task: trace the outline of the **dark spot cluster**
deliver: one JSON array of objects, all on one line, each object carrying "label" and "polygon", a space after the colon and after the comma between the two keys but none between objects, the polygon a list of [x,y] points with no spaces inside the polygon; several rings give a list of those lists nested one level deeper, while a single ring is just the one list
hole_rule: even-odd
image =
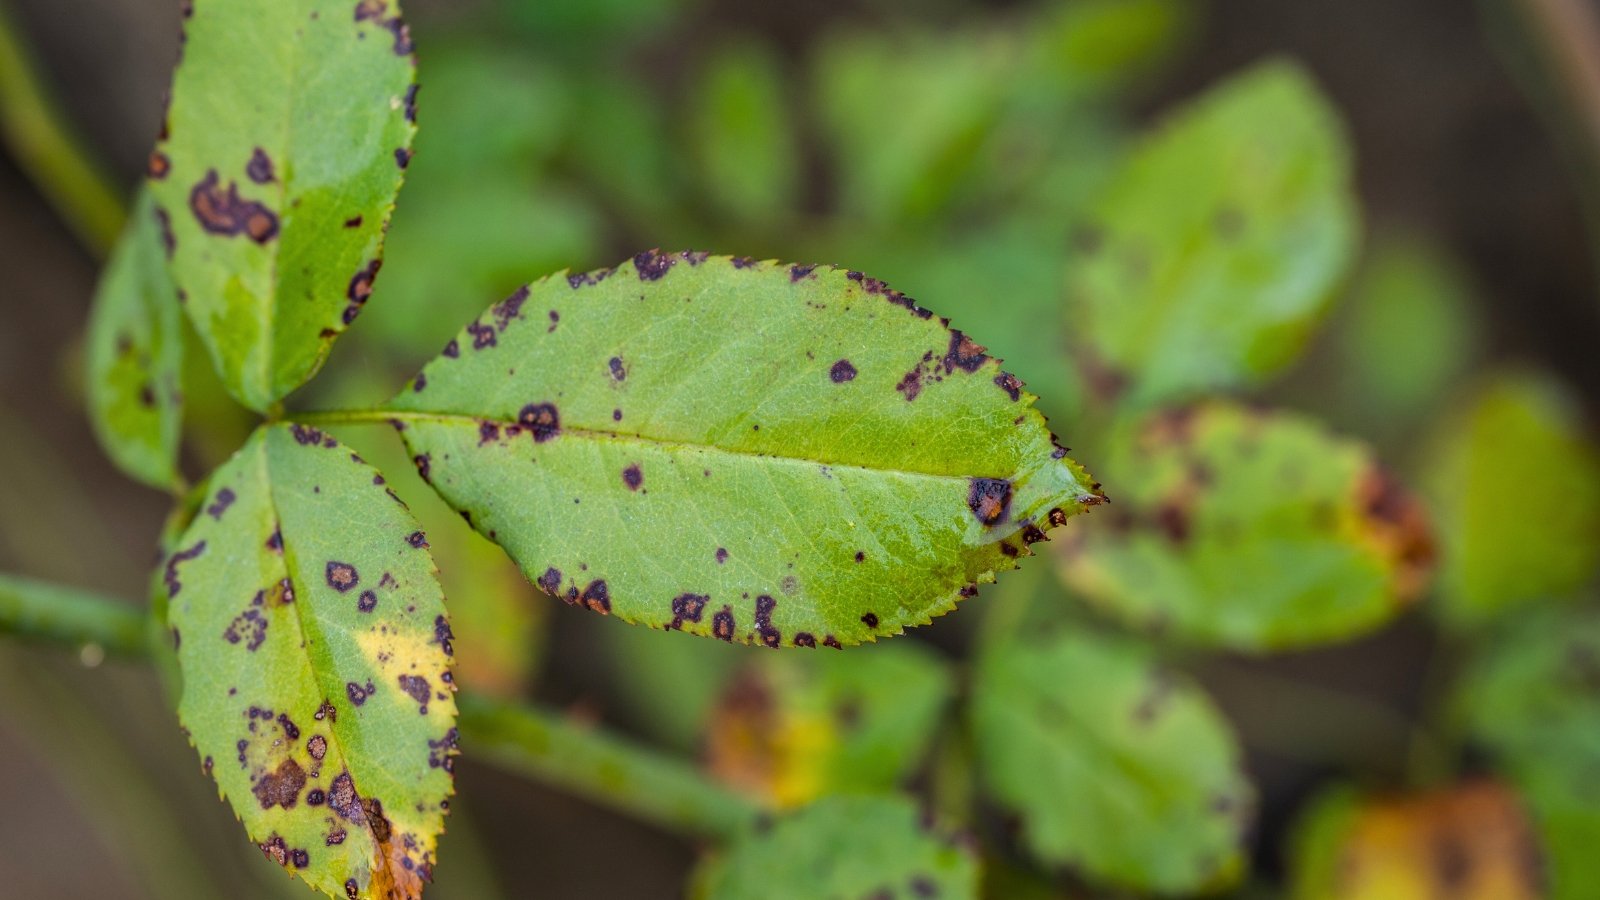
[{"label": "dark spot cluster", "polygon": [[[615,273],[614,267],[576,274],[570,274],[566,277],[570,287],[577,289],[581,287],[597,285]],[[550,331],[554,330],[556,325],[559,321],[559,316],[552,311]]]},{"label": "dark spot cluster", "polygon": [[781,632],[772,625],[772,616],[778,602],[771,595],[759,595],[755,600],[754,620],[757,637],[764,646],[775,649],[779,646],[781,639]]},{"label": "dark spot cluster", "polygon": [[303,849],[292,849],[288,847],[283,837],[275,833],[265,842],[258,845],[265,856],[277,864],[286,868],[291,866],[297,869],[303,869],[308,867],[310,863],[309,853]]},{"label": "dark spot cluster", "polygon": [[220,520],[223,514],[232,504],[236,499],[236,495],[231,489],[224,487],[217,492],[212,503],[206,509],[206,513],[216,520]]},{"label": "dark spot cluster", "polygon": [[254,150],[246,166],[246,174],[250,180],[258,184],[267,184],[275,180],[274,167],[270,158],[262,148],[258,146]]},{"label": "dark spot cluster", "polygon": [[622,359],[617,356],[612,356],[608,362],[608,366],[612,379],[617,382],[621,382],[625,380],[627,376],[627,370]]},{"label": "dark spot cluster", "polygon": [[404,110],[404,116],[408,122],[415,123],[416,119],[416,101],[419,88],[419,84],[413,83],[408,88],[403,100]]},{"label": "dark spot cluster", "polygon": [[165,565],[163,575],[164,584],[169,598],[175,598],[181,589],[178,570],[180,564],[194,559],[201,555],[206,549],[206,542],[202,540],[186,550],[176,551],[170,556]]},{"label": "dark spot cluster", "polygon": [[350,590],[359,584],[360,579],[356,568],[348,563],[337,561],[329,561],[325,567],[325,577],[329,586],[342,593]]},{"label": "dark spot cluster", "polygon": [[524,285],[504,299],[495,304],[491,311],[496,327],[500,332],[504,332],[509,326],[512,320],[522,319],[522,309],[530,295],[530,288]]},{"label": "dark spot cluster", "polygon": [[264,600],[264,592],[258,591],[247,608],[239,614],[235,616],[223,632],[222,637],[231,644],[244,643],[247,650],[254,652],[264,642],[269,624],[262,611]]},{"label": "dark spot cluster", "polygon": [[431,685],[425,677],[418,675],[400,674],[398,678],[398,683],[401,690],[419,704],[419,714],[426,714],[431,693]]},{"label": "dark spot cluster", "polygon": [[1002,372],[994,377],[994,382],[1000,389],[1006,393],[1013,402],[1019,401],[1023,383],[1013,374]]},{"label": "dark spot cluster", "polygon": [[834,383],[844,383],[853,380],[858,374],[856,367],[847,359],[840,359],[831,366],[830,377]]},{"label": "dark spot cluster", "polygon": [[729,642],[733,640],[736,625],[734,615],[730,606],[724,605],[721,610],[714,613],[712,621],[712,633],[715,638]]},{"label": "dark spot cluster", "polygon": [[356,4],[354,20],[358,22],[369,21],[391,32],[394,42],[394,54],[401,56],[410,55],[414,49],[408,28],[398,15],[386,16],[388,7],[387,0],[361,0]]},{"label": "dark spot cluster", "polygon": [[633,261],[639,280],[649,282],[658,280],[668,272],[676,261],[671,254],[661,252],[658,248],[638,253],[634,256]]},{"label": "dark spot cluster", "polygon": [[262,773],[251,789],[262,809],[270,809],[275,806],[291,810],[298,802],[300,793],[306,782],[306,773],[294,759],[285,759],[274,771]]},{"label": "dark spot cluster", "polygon": [[459,734],[457,728],[451,727],[439,740],[427,740],[429,751],[429,768],[442,768],[449,772],[454,770],[454,758],[458,752]]},{"label": "dark spot cluster", "polygon": [[518,425],[522,428],[528,430],[536,443],[543,443],[560,434],[559,414],[555,405],[548,403],[535,403],[524,406],[518,413]]},{"label": "dark spot cluster", "polygon": [[981,524],[989,528],[1003,522],[1009,512],[1013,489],[1012,483],[1006,479],[984,478],[971,478],[969,485],[968,507]]},{"label": "dark spot cluster", "polygon": [[291,435],[300,446],[320,446],[331,449],[337,447],[337,443],[333,437],[314,427],[296,423],[290,426]]},{"label": "dark spot cluster", "polygon": [[789,272],[791,283],[796,283],[807,278],[814,277],[815,264],[801,265],[797,264],[791,266]]},{"label": "dark spot cluster", "polygon": [[352,324],[372,294],[375,279],[382,265],[382,259],[374,259],[353,275],[347,287],[347,305],[340,318],[345,325]]},{"label": "dark spot cluster", "polygon": [[363,705],[369,697],[375,693],[375,687],[369,679],[364,686],[355,682],[346,682],[346,693],[349,700],[358,707]]},{"label": "dark spot cluster", "polygon": [[445,614],[440,614],[435,617],[433,643],[439,645],[446,655],[453,655],[453,633]]},{"label": "dark spot cluster", "polygon": [[701,622],[706,604],[710,601],[710,596],[691,593],[683,593],[671,601],[672,620],[666,627],[673,630],[681,630],[684,622]]},{"label": "dark spot cluster", "polygon": [[236,183],[231,181],[222,189],[216,169],[210,169],[204,178],[193,187],[190,193],[190,208],[202,228],[209,233],[227,236],[244,235],[259,244],[264,244],[277,236],[280,225],[276,214],[259,202],[246,200],[239,197]]},{"label": "dark spot cluster", "polygon": [[932,312],[920,307],[910,298],[901,292],[891,288],[881,280],[867,276],[857,271],[848,271],[846,277],[858,283],[868,294],[881,296],[889,302],[905,308],[923,320],[932,317]]},{"label": "dark spot cluster", "polygon": [[878,629],[880,622],[878,615],[874,612],[869,611],[861,616],[861,622],[870,629]]}]

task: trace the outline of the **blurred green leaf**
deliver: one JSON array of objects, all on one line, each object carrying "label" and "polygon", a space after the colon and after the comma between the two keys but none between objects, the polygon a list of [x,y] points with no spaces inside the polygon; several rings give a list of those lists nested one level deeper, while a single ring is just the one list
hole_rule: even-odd
[{"label": "blurred green leaf", "polygon": [[370,294],[381,260],[383,236],[402,178],[415,128],[409,103],[415,80],[410,38],[393,3],[371,0],[355,6],[342,0],[239,0],[231,3],[199,3],[185,17],[184,54],[174,77],[165,135],[150,158],[150,182],[180,297],[230,392],[250,408],[263,412],[318,371],[334,339],[350,325]]},{"label": "blurred green leaf", "polygon": [[1543,375],[1525,372],[1502,374],[1481,387],[1467,405],[1441,427],[1425,469],[1441,540],[1442,556],[1438,612],[1445,624],[1458,628],[1481,626],[1498,614],[1523,604],[1563,598],[1593,580],[1600,557],[1600,451],[1591,439],[1576,399],[1562,385]]},{"label": "blurred green leaf", "polygon": [[1323,413],[1335,427],[1380,440],[1380,444],[1397,444],[1411,437],[1430,411],[1447,396],[1481,350],[1481,327],[1467,275],[1440,245],[1422,234],[1390,231],[1377,235],[1357,277],[1328,324],[1327,336],[1273,394],[1287,399],[1287,405]]},{"label": "blurred green leaf", "polygon": [[1185,0],[1059,0],[1045,5],[1024,30],[1028,53],[1037,54],[1037,60],[1029,60],[1036,80],[1072,93],[1121,85],[1169,58],[1180,39],[1192,26],[1193,5]]},{"label": "blurred green leaf", "polygon": [[448,805],[455,739],[450,633],[435,570],[416,523],[373,468],[321,432],[301,426],[267,425],[212,477],[203,506],[160,569],[183,682],[178,714],[210,775],[267,857],[331,897],[418,897]]},{"label": "blurred green leaf", "polygon": [[979,861],[962,844],[924,824],[914,803],[898,795],[829,797],[735,841],[722,855],[710,858],[697,873],[691,895],[709,900],[807,900],[818,897],[936,897],[957,899],[978,897]]},{"label": "blurred green leaf", "polygon": [[512,557],[549,594],[625,621],[771,647],[855,644],[891,636],[943,613],[1000,571],[1014,569],[1027,541],[1100,500],[1084,472],[1056,446],[1031,402],[978,346],[874,279],[836,269],[647,251],[612,270],[542,279],[485,312],[391,402],[407,443],[434,489]]},{"label": "blurred green leaf", "polygon": [[671,140],[668,113],[662,101],[640,86],[646,79],[629,77],[625,72],[586,73],[575,79],[573,105],[582,111],[581,126],[567,129],[561,155],[564,167],[582,177],[587,188],[629,226],[663,244],[686,239],[686,196],[690,172]]},{"label": "blurred green leaf", "polygon": [[183,338],[176,289],[166,267],[160,225],[148,190],[139,193],[126,228],[103,272],[89,315],[86,359],[89,417],[102,448],[122,472],[157,489],[170,489],[180,480],[177,462],[183,410]]},{"label": "blurred green leaf", "polygon": [[983,781],[997,802],[1022,816],[1024,842],[1036,858],[1051,866],[1072,866],[1096,883],[1167,893],[1193,892],[1225,886],[1243,871],[1241,844],[1254,802],[1253,790],[1241,772],[1240,751],[1228,726],[1203,692],[1180,676],[1160,669],[1146,651],[1130,642],[1083,633],[1038,633],[989,648],[979,660],[973,691],[973,723]]},{"label": "blurred green leaf", "polygon": [[618,44],[656,33],[684,16],[698,0],[496,0],[507,10],[511,20],[519,25],[546,50],[584,55],[615,48]]},{"label": "blurred green leaf", "polygon": [[1530,900],[1544,896],[1537,847],[1527,818],[1513,792],[1495,782],[1479,781],[1414,795],[1364,795],[1345,785],[1326,791],[1312,802],[1295,830],[1292,843],[1291,897],[1295,900],[1388,900],[1392,898],[1450,897],[1454,900]]},{"label": "blurred green leaf", "polygon": [[1086,528],[1070,528],[1060,556],[1063,579],[1091,605],[1128,624],[1191,642],[1248,651],[1278,650],[1348,638],[1379,627],[1420,595],[1430,571],[1434,549],[1421,504],[1393,482],[1360,443],[1334,437],[1311,419],[1217,402],[1155,415],[1117,432],[1103,466],[1109,483],[1118,485],[1107,517]]},{"label": "blurred green leaf", "polygon": [[707,733],[708,766],[724,781],[759,796],[776,808],[790,808],[807,804],[826,794],[875,792],[893,789],[925,759],[942,714],[951,699],[954,678],[938,655],[915,643],[898,643],[844,654],[763,656],[732,681],[717,705]]},{"label": "blurred green leaf", "polygon": [[1068,320],[1078,348],[1078,362],[1101,399],[1136,409],[1261,382],[1296,359],[1353,256],[1358,226],[1347,144],[1337,115],[1306,74],[1292,63],[1276,62],[1257,67],[1222,84],[1177,113],[1149,137],[1107,189],[1083,234],[1070,288]]},{"label": "blurred green leaf", "polygon": [[798,105],[788,98],[782,69],[768,48],[758,43],[728,45],[707,61],[690,96],[686,140],[690,143],[699,171],[702,190],[720,212],[736,220],[762,224],[769,228],[791,215],[796,206],[800,164],[795,125]]},{"label": "blurred green leaf", "polygon": [[970,172],[987,136],[1000,114],[1017,42],[1008,34],[971,31],[906,33],[892,40],[882,35],[840,30],[824,38],[815,52],[812,92],[838,175],[838,207],[852,220],[903,224],[908,219],[924,219],[942,210],[961,179]]},{"label": "blurred green leaf", "polygon": [[1592,606],[1580,609],[1541,608],[1527,610],[1521,617],[1502,623],[1470,664],[1458,687],[1454,708],[1471,735],[1490,750],[1526,798],[1544,840],[1552,898],[1590,897],[1600,882],[1600,862],[1593,850],[1600,838],[1600,797],[1593,777],[1600,764],[1600,614]]}]

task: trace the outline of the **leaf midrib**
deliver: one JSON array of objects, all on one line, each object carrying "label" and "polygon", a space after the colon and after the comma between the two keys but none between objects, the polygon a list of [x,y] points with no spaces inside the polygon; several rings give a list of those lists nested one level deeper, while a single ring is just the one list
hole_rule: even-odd
[{"label": "leaf midrib", "polygon": [[[976,473],[950,473],[841,462],[735,449],[716,445],[649,437],[637,434],[562,424],[556,437],[572,436],[582,439],[641,445],[662,448],[669,451],[694,451],[763,460],[821,466],[837,469],[965,482],[976,477],[1002,478],[1015,480],[1020,476],[1016,472],[991,475]],[[416,411],[382,410],[377,414],[382,418],[403,421],[421,421],[475,428],[482,422],[493,422],[502,426],[524,427],[517,421],[496,416]]]}]

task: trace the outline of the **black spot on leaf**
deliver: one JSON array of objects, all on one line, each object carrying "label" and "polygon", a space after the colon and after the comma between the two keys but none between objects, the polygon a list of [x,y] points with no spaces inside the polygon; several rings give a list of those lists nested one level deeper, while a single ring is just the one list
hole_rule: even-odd
[{"label": "black spot on leaf", "polygon": [[830,370],[830,378],[835,383],[843,383],[853,380],[857,374],[857,370],[849,360],[841,359],[834,363]]},{"label": "black spot on leaf", "polygon": [[356,569],[350,564],[337,561],[329,561],[325,568],[325,576],[328,584],[339,592],[346,592],[359,583],[359,576]]},{"label": "black spot on leaf", "polygon": [[194,186],[190,193],[190,208],[202,228],[209,233],[227,236],[245,235],[258,244],[263,244],[277,236],[279,227],[277,215],[261,203],[245,200],[239,197],[236,183],[230,181],[226,189],[220,188],[218,172],[210,168],[204,178]]},{"label": "black spot on leaf", "polygon": [[985,526],[993,526],[1003,521],[1008,513],[1012,495],[1012,485],[1009,480],[988,478],[971,478],[969,488],[968,505],[974,516]]}]

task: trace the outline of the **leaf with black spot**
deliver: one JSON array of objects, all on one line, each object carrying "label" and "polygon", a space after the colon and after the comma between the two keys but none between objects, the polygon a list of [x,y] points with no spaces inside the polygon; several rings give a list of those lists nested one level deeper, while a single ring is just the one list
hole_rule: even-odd
[{"label": "leaf with black spot", "polygon": [[184,22],[183,54],[172,84],[170,106],[149,181],[160,213],[169,224],[171,271],[195,327],[231,394],[253,409],[264,410],[316,374],[336,337],[348,327],[372,293],[386,226],[402,181],[402,159],[416,131],[406,104],[415,81],[410,39],[395,0],[198,0]]},{"label": "leaf with black spot", "polygon": [[177,460],[182,418],[183,340],[177,290],[167,269],[162,233],[166,225],[146,190],[139,193],[125,228],[102,275],[91,307],[86,345],[86,388],[90,421],[104,451],[122,471],[159,490],[171,488],[179,479]]},{"label": "leaf with black spot", "polygon": [[909,798],[896,794],[830,796],[768,825],[738,836],[722,854],[710,857],[695,875],[696,895],[712,900],[760,897],[772,900],[808,900],[819,897],[936,897],[951,900],[972,900],[979,896],[980,863],[966,841],[928,821]]},{"label": "leaf with black spot", "polygon": [[267,425],[210,478],[208,496],[158,567],[159,592],[167,599],[167,625],[181,637],[176,650],[182,685],[179,716],[202,760],[254,841],[273,859],[330,896],[345,897],[348,880],[361,898],[417,897],[430,873],[451,787],[455,734],[454,682],[444,601],[429,552],[407,538],[419,528],[410,513],[349,450],[321,431],[300,426]]},{"label": "leaf with black spot", "polygon": [[1130,625],[1191,643],[1260,652],[1348,639],[1389,622],[1420,597],[1430,578],[1435,553],[1429,523],[1421,503],[1380,466],[1367,446],[1331,434],[1321,424],[1301,416],[1218,401],[1149,416],[1115,431],[1103,465],[1108,478],[1126,486],[1100,527],[1070,528],[1071,539],[1055,543],[1064,581],[1089,604]]},{"label": "leaf with black spot", "polygon": [[[977,344],[879,280],[829,267],[791,266],[691,253],[646,252],[610,271],[554,276],[529,285],[483,315],[392,402],[406,442],[435,490],[516,560],[530,580],[569,603],[649,626],[768,646],[835,647],[891,636],[949,610],[977,584],[1011,568],[1044,531],[1101,500],[1097,485],[1058,447],[1033,403]],[[848,361],[854,377],[835,378],[840,359]],[[495,341],[469,339],[488,328]]]},{"label": "leaf with black spot", "polygon": [[1243,871],[1242,839],[1253,809],[1253,790],[1241,773],[1241,751],[1226,722],[1204,693],[1181,676],[1158,669],[1147,651],[1130,641],[1063,632],[995,644],[980,658],[975,681],[972,720],[980,775],[989,794],[1004,808],[1021,816],[1023,841],[1036,859],[1050,866],[1070,865],[1098,884],[1166,894],[1190,894],[1226,886]]}]

